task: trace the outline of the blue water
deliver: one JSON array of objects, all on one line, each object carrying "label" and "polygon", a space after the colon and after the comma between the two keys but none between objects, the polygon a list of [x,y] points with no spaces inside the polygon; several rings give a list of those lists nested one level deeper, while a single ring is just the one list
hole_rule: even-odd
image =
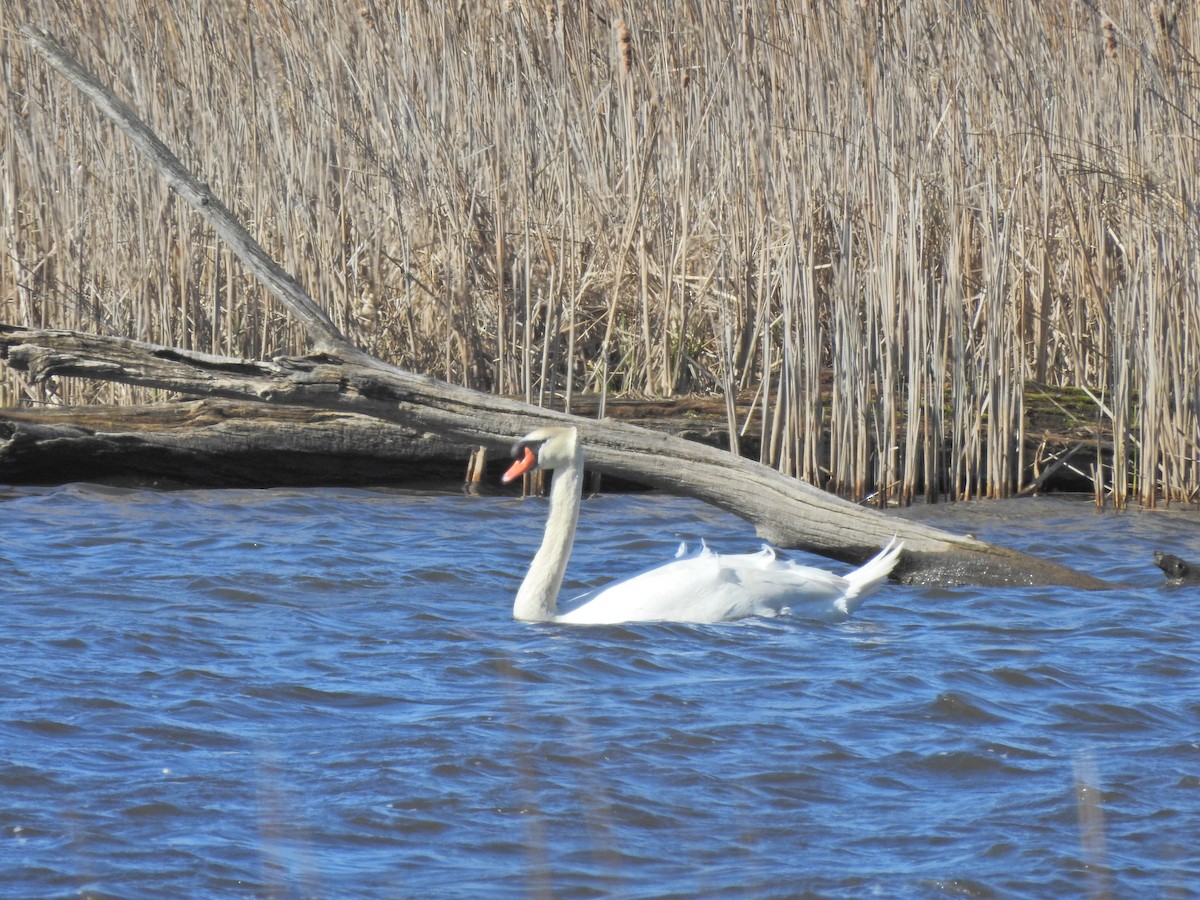
[{"label": "blue water", "polygon": [[[1110,592],[886,586],[849,621],[826,625],[775,618],[714,626],[537,627],[511,621],[511,599],[542,529],[542,500],[362,490],[156,492],[75,485],[48,489],[0,489],[0,892],[6,897],[898,897],[1198,896],[1200,863],[1200,589],[1167,589],[1150,559],[1155,547],[1200,559],[1200,518],[1189,512],[1098,514],[1086,503],[1050,500],[934,507],[908,514],[1050,557],[1130,585]],[[608,496],[587,502],[569,577],[577,590],[672,556],[679,541],[704,537],[721,551],[756,550],[750,526],[694,502],[658,496]]]}]

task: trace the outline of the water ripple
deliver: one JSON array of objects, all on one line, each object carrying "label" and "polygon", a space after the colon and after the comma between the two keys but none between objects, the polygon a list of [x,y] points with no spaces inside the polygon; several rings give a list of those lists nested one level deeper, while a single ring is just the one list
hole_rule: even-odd
[{"label": "water ripple", "polygon": [[[1158,545],[1200,559],[1195,515],[1096,516],[1086,505],[1040,500],[907,511],[1130,584],[1120,591],[886,588],[848,622],[818,625],[779,618],[713,626],[647,624],[571,629],[512,622],[511,600],[541,528],[544,502],[385,490],[157,492],[74,486],[0,493],[0,537],[8,591],[1,616],[0,869],[13,896],[484,896],[1069,896],[1098,883],[1115,895],[1184,895],[1200,877],[1192,843],[1200,827],[1196,762],[1200,735],[1200,649],[1189,592],[1165,590],[1148,554]],[[678,543],[703,537],[726,552],[754,551],[759,542],[746,525],[695,503],[648,496],[589,500],[568,582],[576,590],[672,557]]]}]

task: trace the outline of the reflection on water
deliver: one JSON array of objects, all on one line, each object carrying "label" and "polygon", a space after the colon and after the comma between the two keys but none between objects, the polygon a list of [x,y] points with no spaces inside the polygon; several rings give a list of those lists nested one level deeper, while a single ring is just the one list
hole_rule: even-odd
[{"label": "reflection on water", "polygon": [[[906,513],[1072,564],[1126,585],[1116,590],[883,588],[850,622],[826,625],[777,619],[708,626],[646,625],[587,628],[523,625],[510,620],[511,599],[542,529],[542,502],[386,491],[152,492],[74,486],[0,490],[0,649],[0,869],[8,896],[574,896],[1015,895],[1186,895],[1200,880],[1200,645],[1196,589],[1167,589],[1150,556],[1155,547],[1200,559],[1196,515],[1178,512],[1098,514],[1088,504],[1049,500],[927,508]],[[588,502],[568,579],[577,590],[671,557],[679,541],[705,539],[723,551],[758,547],[747,525],[688,500],[620,496]]]}]

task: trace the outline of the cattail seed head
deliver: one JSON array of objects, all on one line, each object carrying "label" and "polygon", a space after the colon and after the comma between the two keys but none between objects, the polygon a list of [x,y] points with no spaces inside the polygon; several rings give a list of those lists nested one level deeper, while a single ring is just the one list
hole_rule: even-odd
[{"label": "cattail seed head", "polygon": [[621,69],[624,74],[631,72],[633,60],[632,41],[630,31],[623,18],[615,19],[613,24],[617,34],[621,63]]},{"label": "cattail seed head", "polygon": [[1105,53],[1111,59],[1115,59],[1117,54],[1117,44],[1115,23],[1108,15],[1104,15],[1102,22],[1102,27],[1105,39]]}]

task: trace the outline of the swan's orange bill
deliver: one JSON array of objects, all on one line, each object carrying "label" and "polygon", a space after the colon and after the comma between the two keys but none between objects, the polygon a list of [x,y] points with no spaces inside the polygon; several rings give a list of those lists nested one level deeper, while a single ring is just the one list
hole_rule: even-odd
[{"label": "swan's orange bill", "polygon": [[525,447],[523,459],[522,458],[513,463],[511,467],[506,471],[502,477],[502,482],[507,483],[513,480],[534,467],[537,461],[537,457],[529,447]]}]

